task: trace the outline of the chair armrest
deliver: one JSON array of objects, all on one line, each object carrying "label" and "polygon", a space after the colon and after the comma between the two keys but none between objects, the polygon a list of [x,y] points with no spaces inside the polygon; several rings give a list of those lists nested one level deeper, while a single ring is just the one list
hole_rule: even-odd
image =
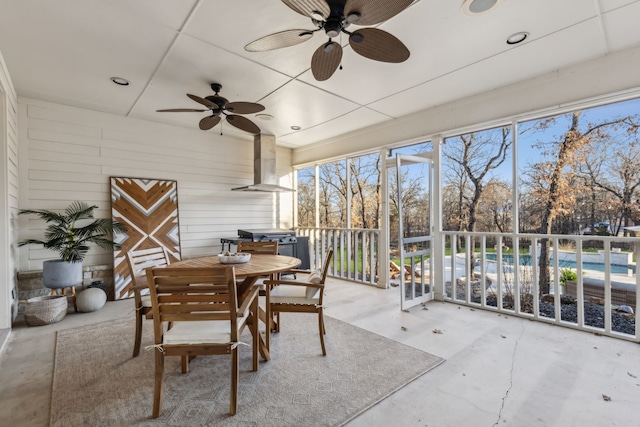
[{"label": "chair armrest", "polygon": [[266,285],[291,285],[298,286],[311,287],[320,289],[324,287],[324,284],[316,284],[308,282],[291,281],[275,280],[267,280],[263,282]]},{"label": "chair armrest", "polygon": [[138,292],[143,290],[147,290],[149,289],[148,285],[133,285],[135,286],[131,286],[130,289],[131,291]]},{"label": "chair armrest", "polygon": [[294,273],[297,274],[311,274],[312,272],[312,270],[293,269],[289,270],[288,270],[280,274]]}]

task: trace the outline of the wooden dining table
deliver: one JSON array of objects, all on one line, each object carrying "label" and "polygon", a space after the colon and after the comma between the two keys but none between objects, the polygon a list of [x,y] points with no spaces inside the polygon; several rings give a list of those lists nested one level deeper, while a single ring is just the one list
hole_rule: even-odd
[{"label": "wooden dining table", "polygon": [[[217,255],[188,259],[171,263],[171,268],[207,268],[225,266],[233,266],[234,268],[236,277],[243,279],[238,285],[237,289],[239,305],[241,304],[244,298],[256,283],[261,276],[267,276],[288,271],[297,268],[303,262],[299,259],[294,257],[280,255],[262,254],[252,254],[251,258],[246,263],[232,263],[234,264],[221,263]],[[259,348],[261,356],[266,360],[270,360],[269,345],[270,341],[271,319],[268,306],[264,311],[261,307],[259,313],[255,313],[266,325],[265,339],[259,335]]]}]

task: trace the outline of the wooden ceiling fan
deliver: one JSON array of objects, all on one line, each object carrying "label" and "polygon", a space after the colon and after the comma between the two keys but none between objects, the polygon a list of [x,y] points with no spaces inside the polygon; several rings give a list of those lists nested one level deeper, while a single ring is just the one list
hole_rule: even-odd
[{"label": "wooden ceiling fan", "polygon": [[351,32],[346,29],[351,25],[364,26],[375,25],[387,20],[401,12],[411,5],[414,0],[282,0],[284,4],[296,12],[310,18],[315,29],[298,29],[286,30],[265,36],[246,45],[245,50],[252,52],[267,51],[297,45],[311,38],[315,32],[323,30],[330,39],[318,48],[313,55],[310,67],[316,80],[323,81],[331,77],[338,67],[342,58],[342,45],[331,40],[341,34],[348,35],[349,44],[356,53],[373,60],[394,63],[399,63],[408,59],[410,55],[408,48],[392,34],[376,28],[363,28]]},{"label": "wooden ceiling fan", "polygon": [[210,115],[200,120],[199,127],[202,130],[209,130],[221,122],[222,118],[226,118],[228,123],[237,128],[255,135],[260,133],[260,129],[254,122],[238,114],[249,114],[258,113],[266,108],[262,105],[257,103],[247,102],[230,102],[225,98],[219,95],[223,85],[217,83],[211,83],[211,89],[216,93],[203,98],[192,94],[186,94],[189,98],[206,107],[206,109],[187,109],[183,108],[155,110],[158,112],[210,112]]}]

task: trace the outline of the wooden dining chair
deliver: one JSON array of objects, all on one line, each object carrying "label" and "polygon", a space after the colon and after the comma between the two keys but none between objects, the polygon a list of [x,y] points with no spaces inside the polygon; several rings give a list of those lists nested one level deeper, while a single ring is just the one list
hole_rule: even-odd
[{"label": "wooden dining chair", "polygon": [[[278,241],[239,241],[237,246],[238,252],[250,253],[255,254],[261,254],[278,255]],[[264,276],[273,279],[275,279],[279,276],[276,275]]]},{"label": "wooden dining chair", "polygon": [[326,352],[324,339],[325,329],[323,314],[323,306],[324,286],[331,260],[333,256],[333,250],[329,250],[325,255],[323,266],[320,271],[294,270],[290,271],[301,275],[307,280],[303,281],[293,280],[268,280],[264,282],[268,290],[266,295],[267,303],[267,314],[274,324],[276,333],[280,331],[280,312],[317,313],[318,317],[319,331],[322,352],[326,357]]},{"label": "wooden dining chair", "polygon": [[[178,268],[169,266],[164,268],[152,268],[147,270],[147,279],[149,286],[153,313],[155,352],[155,373],[153,415],[156,419],[162,411],[163,389],[164,359],[169,356],[181,356],[183,365],[183,374],[189,370],[184,362],[199,355],[216,355],[229,354],[231,358],[231,377],[230,408],[229,412],[232,416],[237,412],[240,337],[245,327],[249,326],[253,336],[252,344],[253,348],[252,367],[253,371],[258,371],[258,317],[254,315],[258,308],[258,288],[255,287],[245,294],[242,301],[238,301],[234,266],[208,268]],[[173,325],[168,328],[169,321]]]},{"label": "wooden dining chair", "polygon": [[[256,254],[278,255],[278,241],[239,241],[237,245],[238,252],[242,252]],[[280,274],[272,274],[259,277],[257,284],[261,286],[259,295],[262,297],[266,297],[266,290],[264,286],[264,282],[266,279],[275,280],[279,278]],[[265,332],[266,347],[270,348],[270,327],[267,325]],[[268,317],[265,311],[261,310],[259,315],[264,324],[268,325]]]},{"label": "wooden dining chair", "polygon": [[130,289],[133,292],[135,304],[135,320],[136,324],[133,357],[137,357],[140,351],[143,321],[144,318],[152,318],[152,309],[151,300],[148,294],[148,290],[147,279],[145,269],[151,267],[165,267],[170,264],[170,260],[167,250],[162,247],[155,247],[146,249],[129,251],[126,255],[130,270],[133,284]]}]

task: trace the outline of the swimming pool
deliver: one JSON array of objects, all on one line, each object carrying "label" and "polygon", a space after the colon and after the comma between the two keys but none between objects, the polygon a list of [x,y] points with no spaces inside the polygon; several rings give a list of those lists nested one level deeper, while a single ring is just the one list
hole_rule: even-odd
[{"label": "swimming pool", "polygon": [[[626,275],[631,274],[635,274],[635,266],[632,265],[628,266],[611,264],[611,274],[622,274]],[[600,263],[586,262],[582,262],[582,269],[600,272],[604,272],[604,264]],[[523,266],[531,266],[531,255],[525,254],[519,255],[519,264]],[[575,270],[577,267],[576,261],[562,260],[559,263],[560,268],[570,268]],[[513,264],[513,255],[509,254],[503,254],[502,257],[504,263]],[[487,260],[496,261],[497,259],[497,254],[493,253],[489,253],[485,255]],[[550,262],[550,266],[553,266],[553,260],[551,257]]]}]

